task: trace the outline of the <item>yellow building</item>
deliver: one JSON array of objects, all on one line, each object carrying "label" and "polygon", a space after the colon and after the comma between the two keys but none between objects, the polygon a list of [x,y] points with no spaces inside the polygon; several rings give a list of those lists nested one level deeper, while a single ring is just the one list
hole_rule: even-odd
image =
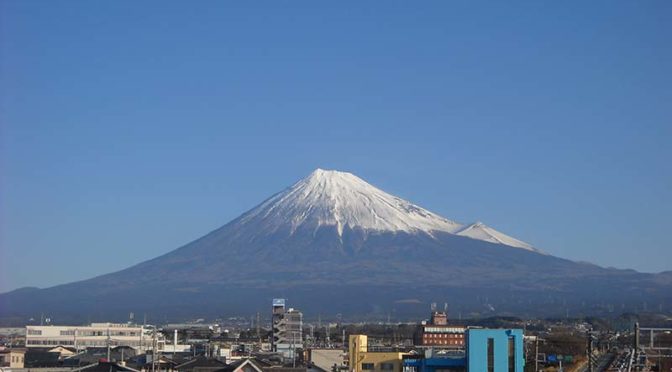
[{"label": "yellow building", "polygon": [[368,337],[365,335],[349,335],[349,370],[352,372],[402,372],[402,359],[405,353],[401,352],[368,352]]}]

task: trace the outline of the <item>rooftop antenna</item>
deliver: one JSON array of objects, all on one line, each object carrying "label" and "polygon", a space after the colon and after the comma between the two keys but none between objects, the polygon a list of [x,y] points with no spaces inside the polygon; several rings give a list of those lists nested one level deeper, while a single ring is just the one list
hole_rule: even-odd
[{"label": "rooftop antenna", "polygon": [[436,302],[432,302],[430,308],[432,312],[435,312],[437,307],[437,306]]}]

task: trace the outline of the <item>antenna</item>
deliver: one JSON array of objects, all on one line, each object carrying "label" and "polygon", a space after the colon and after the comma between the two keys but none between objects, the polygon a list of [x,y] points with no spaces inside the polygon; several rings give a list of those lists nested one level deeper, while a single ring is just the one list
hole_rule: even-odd
[{"label": "antenna", "polygon": [[437,307],[437,306],[436,302],[432,302],[430,307],[432,312],[435,312]]}]

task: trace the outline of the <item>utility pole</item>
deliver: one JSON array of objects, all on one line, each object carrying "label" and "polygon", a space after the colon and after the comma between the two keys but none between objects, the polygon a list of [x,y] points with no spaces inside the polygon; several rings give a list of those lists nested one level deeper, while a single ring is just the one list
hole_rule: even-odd
[{"label": "utility pole", "polygon": [[593,363],[592,358],[593,348],[592,331],[588,331],[587,336],[587,350],[588,368],[588,372],[593,372]]},{"label": "utility pole", "polygon": [[256,328],[257,338],[259,338],[259,342],[261,343],[261,339],[260,324],[260,314],[258,311],[256,314]]},{"label": "utility pole", "polygon": [[640,330],[639,323],[635,321],[634,330],[634,344],[633,346],[634,350],[633,350],[635,357],[636,360],[639,360],[640,340]]},{"label": "utility pole", "polygon": [[292,367],[295,368],[296,368],[296,357],[295,353],[296,351],[295,340],[295,336],[296,332],[294,331],[292,331]]},{"label": "utility pole", "polygon": [[537,372],[538,372],[539,352],[539,341],[538,336],[535,336],[535,367],[534,371]]},{"label": "utility pole", "polygon": [[107,361],[110,362],[111,355],[110,354],[110,332],[109,327],[108,325],[107,334],[107,338],[106,342],[107,346]]},{"label": "utility pole", "polygon": [[156,328],[153,328],[152,347],[152,372],[155,372],[156,354],[156,341],[157,343],[156,336]]}]

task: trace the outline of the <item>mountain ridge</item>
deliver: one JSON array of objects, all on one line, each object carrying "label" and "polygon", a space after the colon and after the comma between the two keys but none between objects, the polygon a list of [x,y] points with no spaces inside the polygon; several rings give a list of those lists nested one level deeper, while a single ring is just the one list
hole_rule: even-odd
[{"label": "mountain ridge", "polygon": [[[476,314],[491,313],[534,316],[562,315],[569,311],[600,314],[620,303],[621,309],[633,311],[644,302],[672,305],[672,277],[668,274],[648,274],[627,270],[614,270],[548,255],[535,248],[503,244],[527,244],[478,222],[466,225],[453,221],[376,188],[350,173],[317,170],[308,176],[262,202],[221,227],[172,251],[122,270],[97,276],[93,278],[43,289],[17,291],[0,294],[0,320],[39,315],[43,312],[64,318],[98,314],[101,320],[119,318],[121,314],[144,311],[174,319],[183,319],[196,313],[211,316],[264,309],[272,297],[292,297],[292,303],[308,312],[358,315],[374,314],[383,308],[396,308],[399,314],[416,315],[427,310],[421,304],[447,301],[459,311]],[[408,297],[410,292],[419,300],[415,305],[399,305],[395,301]]]}]

